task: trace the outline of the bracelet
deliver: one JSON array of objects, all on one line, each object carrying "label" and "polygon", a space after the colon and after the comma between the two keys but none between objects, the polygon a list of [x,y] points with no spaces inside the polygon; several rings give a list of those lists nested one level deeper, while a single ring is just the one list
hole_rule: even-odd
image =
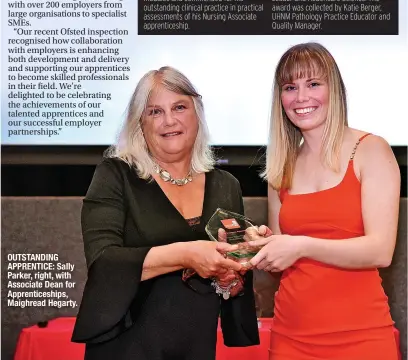
[{"label": "bracelet", "polygon": [[224,300],[228,300],[230,296],[230,290],[235,286],[238,284],[238,280],[235,280],[230,284],[226,287],[221,287],[215,279],[214,279],[211,284],[211,286],[215,288],[216,294],[218,294],[220,296],[222,295],[224,299]]}]

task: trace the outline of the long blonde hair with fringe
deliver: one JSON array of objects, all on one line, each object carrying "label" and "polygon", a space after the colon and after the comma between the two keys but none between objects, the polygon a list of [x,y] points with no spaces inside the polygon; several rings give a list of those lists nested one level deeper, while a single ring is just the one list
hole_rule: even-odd
[{"label": "long blonde hair with fringe", "polygon": [[329,89],[329,105],[322,139],[321,154],[323,163],[334,171],[339,171],[339,156],[345,127],[348,126],[346,90],[338,67],[333,57],[325,47],[317,43],[305,43],[293,46],[285,52],[278,63],[275,72],[268,144],[266,156],[266,166],[261,175],[276,190],[291,187],[296,160],[303,137],[301,131],[289,119],[284,110],[281,99],[283,85],[291,82],[295,79],[307,77],[320,77],[326,79]]},{"label": "long blonde hair with fringe", "polygon": [[213,169],[215,162],[214,156],[209,144],[209,134],[207,125],[205,120],[204,109],[201,95],[197,91],[187,77],[177,70],[171,67],[167,66],[159,69],[150,71],[143,76],[139,82],[130,100],[128,107],[127,116],[119,135],[117,143],[113,145],[105,152],[105,156],[119,158],[126,162],[130,166],[134,166],[140,178],[145,179],[151,179],[151,176],[154,172],[155,164],[149,150],[143,134],[142,125],[143,116],[150,96],[153,90],[159,85],[170,91],[183,95],[189,96],[192,98],[199,124],[198,131],[192,151],[191,169],[196,173],[208,172]]}]

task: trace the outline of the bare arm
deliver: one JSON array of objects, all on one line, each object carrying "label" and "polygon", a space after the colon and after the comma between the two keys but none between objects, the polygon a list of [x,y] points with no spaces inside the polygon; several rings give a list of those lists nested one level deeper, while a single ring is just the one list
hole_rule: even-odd
[{"label": "bare arm", "polygon": [[181,243],[175,243],[167,245],[154,247],[147,253],[144,261],[142,271],[141,280],[144,281],[157,276],[167,273],[179,270],[183,268],[182,260],[183,244]]},{"label": "bare arm", "polygon": [[240,271],[242,267],[239,263],[223,257],[222,253],[226,252],[232,248],[231,244],[214,242],[205,240],[200,240],[196,241],[175,243],[167,245],[154,247],[150,249],[145,258],[143,265],[141,281],[143,281],[167,273],[179,270],[185,268],[193,268],[201,277],[206,278],[219,275],[225,273],[229,270]]},{"label": "bare arm", "polygon": [[301,254],[302,256],[336,266],[348,268],[385,267],[390,265],[395,247],[399,209],[400,185],[400,173],[397,162],[389,145],[381,138],[372,136],[361,143],[355,159],[360,169],[361,179],[362,214],[364,223],[365,235],[357,238],[334,241],[304,237]]},{"label": "bare arm", "polygon": [[273,234],[277,235],[281,234],[279,223],[279,215],[281,204],[279,196],[277,191],[270,186],[268,186],[268,200],[267,204],[268,214],[268,225],[262,225],[255,231],[252,229],[247,229],[247,233],[245,239],[246,241],[250,241],[254,240],[259,239],[259,235],[262,238],[267,238]]},{"label": "bare arm", "polygon": [[281,203],[278,192],[275,190],[269,185],[268,188],[268,225],[271,230],[272,230],[273,234],[281,234],[281,232],[279,224],[279,216],[281,205]]}]

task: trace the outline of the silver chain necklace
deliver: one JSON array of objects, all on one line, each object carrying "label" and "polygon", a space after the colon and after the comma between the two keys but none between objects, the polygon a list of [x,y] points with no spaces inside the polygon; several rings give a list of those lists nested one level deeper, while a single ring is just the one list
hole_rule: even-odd
[{"label": "silver chain necklace", "polygon": [[163,169],[158,165],[156,163],[155,168],[155,170],[162,180],[166,182],[170,182],[171,184],[181,186],[185,185],[193,180],[192,175],[192,171],[189,172],[186,177],[179,179],[174,179],[169,172]]}]

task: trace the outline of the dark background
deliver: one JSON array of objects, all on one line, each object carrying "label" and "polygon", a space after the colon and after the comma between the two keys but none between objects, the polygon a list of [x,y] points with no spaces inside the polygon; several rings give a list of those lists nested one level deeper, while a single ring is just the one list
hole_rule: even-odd
[{"label": "dark background", "polygon": [[[84,196],[92,178],[96,165],[102,160],[103,152],[107,147],[100,146],[2,146],[2,163],[1,167],[2,175],[2,196]],[[265,147],[244,147],[215,147],[217,156],[220,160],[218,167],[230,172],[240,181],[243,195],[249,197],[267,195],[267,184],[259,176],[264,163],[265,153]],[[407,197],[407,146],[402,146],[392,147],[401,171],[401,197]]]}]

